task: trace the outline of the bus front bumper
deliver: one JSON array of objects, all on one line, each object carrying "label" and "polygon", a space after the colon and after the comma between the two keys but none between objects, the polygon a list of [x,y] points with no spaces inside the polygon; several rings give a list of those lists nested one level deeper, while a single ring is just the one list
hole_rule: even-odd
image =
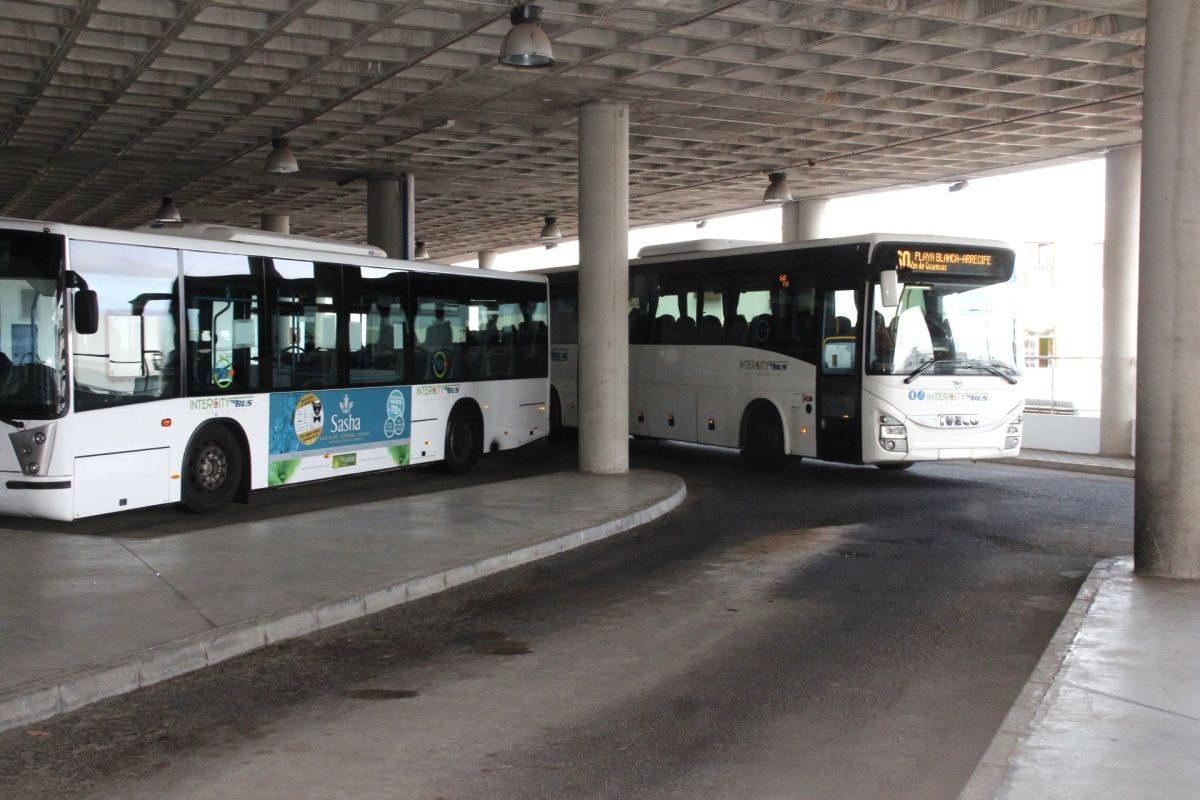
[{"label": "bus front bumper", "polygon": [[74,518],[73,509],[73,487],[71,478],[53,477],[36,478],[13,472],[0,473],[0,515],[70,521]]}]

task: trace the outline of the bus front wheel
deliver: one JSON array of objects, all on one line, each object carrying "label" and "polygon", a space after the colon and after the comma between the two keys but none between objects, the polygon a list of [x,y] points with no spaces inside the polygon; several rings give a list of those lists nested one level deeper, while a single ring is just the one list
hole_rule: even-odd
[{"label": "bus front wheel", "polygon": [[748,419],[742,451],[743,458],[757,470],[765,472],[776,472],[782,469],[786,458],[783,431],[778,415],[774,409],[759,405],[753,408]]},{"label": "bus front wheel", "polygon": [[456,409],[452,414],[446,428],[443,467],[448,474],[456,475],[465,473],[474,465],[479,453],[478,439],[471,415],[460,409]]},{"label": "bus front wheel", "polygon": [[219,425],[210,425],[197,432],[189,448],[184,467],[184,481],[182,489],[182,503],[194,513],[210,513],[220,510],[234,498],[242,479],[243,465],[241,450],[235,437],[227,428]]}]

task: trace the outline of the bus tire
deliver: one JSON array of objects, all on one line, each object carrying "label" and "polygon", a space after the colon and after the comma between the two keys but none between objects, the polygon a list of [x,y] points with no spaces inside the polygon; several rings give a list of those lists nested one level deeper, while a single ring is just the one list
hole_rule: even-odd
[{"label": "bus tire", "polygon": [[889,462],[887,463],[879,463],[875,465],[878,469],[888,471],[901,471],[909,469],[913,466],[914,462]]},{"label": "bus tire", "polygon": [[198,514],[211,513],[224,508],[237,494],[243,480],[244,460],[241,448],[235,436],[224,425],[210,424],[197,431],[189,445],[183,469],[182,504],[191,511]]},{"label": "bus tire", "polygon": [[563,437],[562,411],[560,398],[556,390],[552,389],[550,398],[548,428],[548,438],[552,441],[560,441]]},{"label": "bus tire", "polygon": [[467,472],[475,463],[478,458],[481,438],[472,415],[465,406],[460,405],[453,410],[446,428],[443,469],[447,474],[458,475]]},{"label": "bus tire", "polygon": [[755,404],[749,409],[741,454],[743,459],[757,470],[764,472],[779,472],[783,467],[786,460],[783,429],[778,415],[773,406],[766,404]]}]

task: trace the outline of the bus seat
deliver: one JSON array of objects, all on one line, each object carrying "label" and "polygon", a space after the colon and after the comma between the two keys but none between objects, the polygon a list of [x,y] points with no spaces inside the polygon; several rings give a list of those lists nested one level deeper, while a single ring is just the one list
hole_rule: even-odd
[{"label": "bus seat", "polygon": [[683,315],[675,322],[674,331],[675,343],[684,344],[690,344],[695,342],[697,337],[697,330],[696,321],[688,315]]},{"label": "bus seat", "polygon": [[721,322],[715,315],[704,315],[700,321],[698,336],[699,343],[704,344],[720,344],[723,332]]},{"label": "bus seat", "polygon": [[738,314],[730,318],[727,323],[726,330],[726,341],[730,344],[740,346],[744,346],[748,344],[749,328],[746,318],[742,315]]},{"label": "bus seat", "polygon": [[637,342],[640,338],[645,316],[644,312],[638,308],[630,308],[628,319],[629,331],[629,338],[631,342]]},{"label": "bus seat", "polygon": [[425,332],[424,344],[428,348],[433,349],[450,345],[453,341],[453,330],[449,321],[444,320],[440,320],[429,325]]},{"label": "bus seat", "polygon": [[659,316],[655,319],[652,325],[651,336],[652,342],[657,343],[670,343],[673,339],[673,334],[672,330],[676,319],[671,315],[667,314]]},{"label": "bus seat", "polygon": [[750,346],[759,347],[765,347],[771,341],[772,335],[772,318],[770,314],[763,313],[757,316],[749,323]]}]

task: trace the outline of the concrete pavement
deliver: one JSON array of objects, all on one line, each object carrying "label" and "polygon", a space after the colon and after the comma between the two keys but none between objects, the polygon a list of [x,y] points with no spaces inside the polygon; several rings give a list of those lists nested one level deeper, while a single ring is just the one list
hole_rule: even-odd
[{"label": "concrete pavement", "polygon": [[299,636],[610,536],[657,518],[681,503],[687,491],[681,479],[664,473],[636,470],[622,476],[566,472],[244,523],[228,524],[171,536],[134,539],[0,529],[0,730],[24,725],[215,663],[288,638]]},{"label": "concrete pavement", "polygon": [[[130,539],[0,531],[0,723],[0,729],[23,725],[287,638],[298,636],[610,535],[654,518],[679,504],[686,492],[680,480],[666,474],[636,471],[627,476],[552,475],[216,528],[170,537]],[[1134,577],[1128,558],[1102,562],[1094,569],[959,800],[1145,796],[1159,798],[1200,796],[1200,763],[1194,757],[1200,738],[1200,688],[1194,661],[1200,650],[1200,584]],[[1028,451],[1011,463],[1132,477],[1134,460]]]},{"label": "concrete pavement", "polygon": [[[1091,800],[1144,797],[1166,800],[1200,797],[1200,582],[1134,576],[1131,556],[1100,561],[1080,589],[1077,598],[958,800],[1050,800],[1087,797]],[[1012,461],[1026,465],[1133,477],[1133,460],[1032,451]]]}]

